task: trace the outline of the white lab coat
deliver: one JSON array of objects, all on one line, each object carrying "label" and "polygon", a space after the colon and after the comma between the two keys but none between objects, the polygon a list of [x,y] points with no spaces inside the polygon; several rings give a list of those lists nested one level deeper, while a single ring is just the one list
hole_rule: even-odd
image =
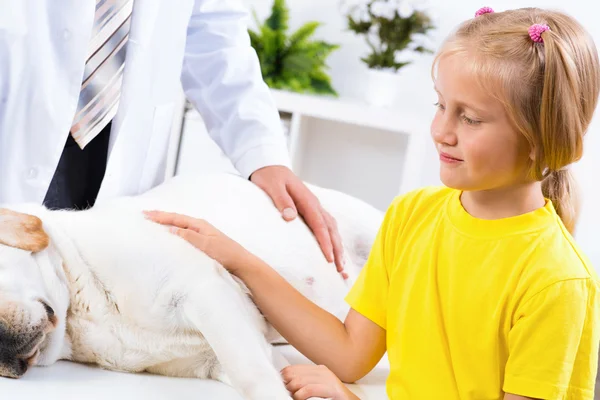
[{"label": "white lab coat", "polygon": [[[115,196],[138,194],[164,181],[168,143],[175,105],[180,97],[182,85],[188,98],[202,114],[211,135],[243,176],[248,176],[257,169],[267,165],[289,165],[287,148],[276,108],[267,87],[262,80],[258,61],[249,41],[246,24],[247,12],[240,0],[135,0],[120,103],[112,128],[106,173],[97,201]],[[0,203],[42,202],[60,158],[75,113],[94,16],[95,0],[0,0]]]}]

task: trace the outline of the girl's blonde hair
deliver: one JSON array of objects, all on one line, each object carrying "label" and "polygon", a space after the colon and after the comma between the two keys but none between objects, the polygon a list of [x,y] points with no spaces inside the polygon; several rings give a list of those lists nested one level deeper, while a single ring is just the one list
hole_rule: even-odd
[{"label": "girl's blonde hair", "polygon": [[[432,73],[441,58],[455,54],[464,54],[469,61],[464,68],[471,68],[478,78],[478,83],[489,93],[502,102],[511,121],[517,130],[522,133],[529,143],[533,156],[530,168],[530,178],[541,182],[544,195],[552,201],[558,214],[569,231],[573,233],[577,218],[578,205],[574,180],[566,167],[581,158],[583,150],[583,138],[591,120],[598,100],[600,80],[600,69],[596,47],[591,37],[576,20],[560,12],[529,8],[484,14],[464,22],[445,42],[435,58]],[[549,30],[541,33],[542,43],[534,42],[527,31],[534,24],[548,25]]]}]

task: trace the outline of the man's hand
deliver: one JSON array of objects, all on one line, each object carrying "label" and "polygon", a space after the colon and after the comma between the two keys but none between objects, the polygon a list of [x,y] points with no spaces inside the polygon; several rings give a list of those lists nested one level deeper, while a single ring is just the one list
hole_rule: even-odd
[{"label": "man's hand", "polygon": [[250,180],[266,192],[271,198],[285,220],[290,221],[300,214],[314,234],[328,262],[335,262],[338,271],[346,279],[347,275],[343,270],[343,248],[335,219],[323,208],[317,198],[291,170],[282,166],[267,166],[256,171],[251,175]]}]

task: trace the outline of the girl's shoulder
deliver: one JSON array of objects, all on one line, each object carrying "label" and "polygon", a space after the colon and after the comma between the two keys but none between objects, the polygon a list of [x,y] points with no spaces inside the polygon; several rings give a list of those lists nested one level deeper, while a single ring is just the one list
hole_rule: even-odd
[{"label": "girl's shoulder", "polygon": [[532,255],[532,264],[530,267],[536,273],[547,277],[551,281],[558,281],[574,279],[591,279],[598,282],[598,274],[588,258],[558,218],[556,224],[540,234],[535,243],[535,251]]},{"label": "girl's shoulder", "polygon": [[407,213],[410,214],[418,213],[424,210],[435,211],[440,210],[452,196],[459,192],[455,189],[452,189],[445,186],[425,186],[408,192],[395,197],[388,210],[388,213],[392,212],[397,215],[406,217]]},{"label": "girl's shoulder", "polygon": [[396,236],[401,232],[405,231],[407,227],[413,224],[422,224],[433,223],[443,215],[443,211],[448,201],[457,191],[443,186],[426,186],[408,192],[395,197],[385,213],[382,228],[389,232],[392,236]]}]

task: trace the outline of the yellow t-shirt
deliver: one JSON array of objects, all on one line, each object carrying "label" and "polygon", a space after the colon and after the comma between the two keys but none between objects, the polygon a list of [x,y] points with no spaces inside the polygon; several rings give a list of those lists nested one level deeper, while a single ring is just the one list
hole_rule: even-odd
[{"label": "yellow t-shirt", "polygon": [[387,382],[387,395],[394,400],[503,399],[504,392],[541,399],[592,399],[600,338],[600,302],[598,278],[558,217],[550,201],[541,209],[519,216],[495,220],[481,220],[473,217],[462,208],[459,191],[446,188],[425,188],[397,198],[389,208],[367,263],[346,299],[351,307],[386,330],[388,355],[391,370]]}]

